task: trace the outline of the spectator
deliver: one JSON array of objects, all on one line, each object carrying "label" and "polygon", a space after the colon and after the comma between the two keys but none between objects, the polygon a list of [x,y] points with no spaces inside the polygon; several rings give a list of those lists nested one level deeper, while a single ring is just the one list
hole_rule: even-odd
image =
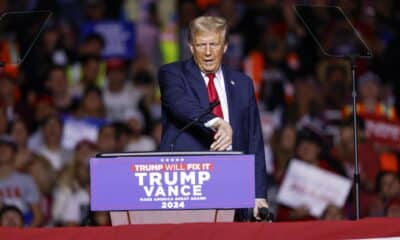
[{"label": "spectator", "polygon": [[385,210],[387,207],[389,202],[394,199],[400,196],[400,178],[398,172],[388,172],[382,171],[384,172],[380,172],[376,179],[376,192],[377,194],[375,198],[369,206],[369,216],[380,217],[385,216]]},{"label": "spectator", "polygon": [[[354,145],[353,124],[352,121],[345,120],[338,127],[339,131],[334,140],[335,144],[330,150],[330,154],[340,165],[342,169],[339,172],[343,173],[346,177],[352,178],[354,174],[354,153],[353,149]],[[364,158],[360,161],[359,166],[361,173],[361,181],[364,187],[369,190],[373,189],[374,180],[370,181],[367,176],[366,171],[369,168],[373,168],[378,167],[374,160],[375,154],[372,153],[362,153],[359,159]],[[359,141],[359,149],[361,148],[365,152],[365,149],[369,147],[364,141]],[[373,151],[372,148],[368,150]],[[364,155],[371,154],[368,156]]]},{"label": "spectator", "polygon": [[11,77],[9,73],[5,73],[3,69],[0,69],[0,108],[4,109],[6,116],[7,121],[11,121],[18,117],[24,119],[28,120],[32,120],[33,115],[33,111],[23,100],[21,91],[19,87],[16,83],[16,80]]},{"label": "spectator", "polygon": [[115,121],[122,120],[124,116],[127,112],[137,110],[139,101],[141,97],[141,93],[129,83],[126,80],[126,66],[122,59],[111,59],[107,61],[107,82],[103,92],[103,97],[106,109],[107,115],[107,120]]},{"label": "spectator", "polygon": [[321,84],[322,88],[325,106],[326,110],[336,111],[340,111],[342,107],[350,97],[351,86],[350,71],[349,67],[346,62],[342,61],[323,60],[319,62],[319,65],[317,66],[318,78]]},{"label": "spectator", "polygon": [[[360,100],[357,107],[357,114],[362,118],[372,117],[390,120],[394,120],[398,119],[397,113],[395,110],[394,106],[391,106],[386,103],[381,101],[380,88],[381,80],[378,75],[372,72],[367,72],[359,77],[358,82],[358,89],[360,96]],[[344,117],[348,117],[352,112],[352,107],[348,105],[344,109]]]},{"label": "spectator", "polygon": [[18,119],[13,122],[12,123],[10,127],[10,136],[15,140],[17,147],[17,151],[15,155],[15,169],[19,171],[24,171],[31,160],[33,152],[28,148],[28,137],[29,135],[27,127],[24,121],[20,119]]},{"label": "spectator", "polygon": [[0,198],[2,205],[12,205],[18,207],[23,214],[24,220],[24,225],[28,225],[34,227],[40,226],[42,222],[42,216],[39,204],[39,194],[35,183],[31,176],[16,172],[14,166],[14,160],[17,146],[14,140],[8,136],[4,135],[0,137]]},{"label": "spectator", "polygon": [[67,163],[70,159],[71,154],[68,150],[64,149],[61,143],[62,137],[63,125],[61,121],[58,116],[52,115],[54,116],[49,117],[44,121],[43,126],[41,130],[42,131],[43,141],[35,152],[38,154],[43,156],[50,161],[51,164],[56,171],[60,171]]},{"label": "spectator", "polygon": [[310,78],[302,79],[304,78],[295,79],[294,86],[294,99],[290,103],[285,106],[283,113],[283,119],[290,122],[294,122],[300,124],[305,121],[308,121],[314,118],[320,118],[319,114],[322,106],[321,98],[318,94],[314,94],[315,92],[319,92],[319,86],[315,83],[314,79]]},{"label": "spectator", "polygon": [[75,114],[77,118],[86,118],[86,119],[99,122],[99,124],[104,121],[106,115],[106,111],[104,103],[102,96],[102,92],[99,88],[92,86],[90,86],[85,89],[77,110]]},{"label": "spectator", "polygon": [[[59,65],[63,65],[68,64],[69,60],[63,48],[59,45],[60,37],[61,39],[59,28],[56,22],[52,22],[47,24],[43,32],[40,36],[39,41],[36,47],[32,49],[32,52],[27,55],[26,61],[30,62],[30,64],[22,65],[23,68],[27,74],[26,76],[26,83],[25,83],[28,88],[29,92],[41,92],[45,84],[44,80],[50,68],[55,64]],[[27,41],[27,39],[33,40],[34,36],[26,37],[27,34],[39,33],[39,29],[32,30],[28,31],[26,26],[23,26],[23,30],[26,30],[25,34],[21,37],[23,41]],[[27,43],[31,45],[31,42]]]},{"label": "spectator", "polygon": [[240,30],[240,19],[242,12],[241,10],[242,4],[237,1],[221,0],[218,5],[217,9],[221,16],[225,18],[229,22],[230,26],[229,33],[229,38],[230,44],[224,58],[224,63],[234,69],[240,69],[241,65],[241,61],[244,55],[244,42],[243,35]]},{"label": "spectator", "polygon": [[89,55],[96,56],[100,57],[105,46],[105,44],[104,40],[102,36],[96,33],[92,33],[87,36],[81,44],[79,50],[79,54],[82,56],[91,56]]},{"label": "spectator", "polygon": [[57,174],[56,176],[56,172],[50,162],[45,158],[37,154],[33,154],[32,158],[27,167],[27,171],[33,178],[35,182],[38,187],[39,193],[39,200],[43,218],[42,225],[47,226],[51,223],[52,195],[53,189],[55,185]]},{"label": "spectator", "polygon": [[197,4],[193,1],[190,1],[185,0],[181,1],[178,1],[177,7],[178,21],[178,28],[179,30],[178,35],[178,39],[180,59],[186,59],[190,57],[191,55],[190,50],[187,44],[188,35],[189,29],[188,31],[189,24],[193,19],[199,15],[199,8]]},{"label": "spectator", "polygon": [[156,119],[161,119],[161,114],[160,93],[155,82],[153,74],[148,70],[140,70],[136,72],[133,78],[134,86],[137,89],[141,92],[142,98],[139,104],[139,109],[144,116],[143,129],[145,133],[149,133],[151,127],[151,123]]},{"label": "spectator", "polygon": [[49,71],[47,75],[47,79],[45,84],[54,105],[56,109],[59,113],[65,113],[69,112],[73,102],[72,94],[69,91],[67,78],[65,68],[60,66],[53,66]]},{"label": "spectator", "polygon": [[305,162],[313,165],[318,166],[325,168],[327,168],[328,167],[324,164],[326,163],[320,159],[322,149],[323,139],[315,133],[309,130],[301,130],[300,132],[299,130],[296,146],[296,157]]},{"label": "spectator", "polygon": [[[325,155],[322,152],[324,143],[324,139],[322,137],[308,129],[304,129],[299,131],[297,139],[295,154],[295,158],[302,161],[320,168],[333,172],[336,170],[332,163],[327,159],[321,158]],[[316,219],[310,215],[309,209],[304,205],[299,207],[295,209],[290,209],[286,207],[282,206],[278,206],[277,216],[279,220],[307,220]]]},{"label": "spectator", "polygon": [[325,220],[342,220],[344,219],[344,215],[342,209],[334,205],[331,204],[327,206],[323,214],[322,219]]},{"label": "spectator", "polygon": [[104,20],[104,19],[106,15],[106,6],[104,0],[86,0],[88,1],[85,1],[83,8],[84,7],[86,18],[89,21],[97,21]]},{"label": "spectator", "polygon": [[353,151],[354,145],[353,130],[353,126],[349,124],[343,124],[340,129],[338,143],[332,148],[331,152],[332,156],[336,158],[344,167],[346,172],[346,176],[351,178],[352,176],[353,178],[354,170],[354,166]]},{"label": "spectator", "polygon": [[[158,5],[166,4],[156,1],[150,1],[146,2],[137,2],[141,5],[141,14],[135,22],[136,40],[136,44],[137,56],[148,59],[154,66],[160,66],[161,62],[160,53],[160,34],[162,30],[160,31],[161,24],[159,18],[159,12],[163,10],[157,8],[157,4]],[[126,4],[135,4],[125,0]],[[166,22],[164,26],[169,25]],[[171,21],[170,19],[167,21]]]},{"label": "spectator", "polygon": [[8,122],[5,109],[0,107],[0,135],[3,135],[7,133],[7,130]]},{"label": "spectator", "polygon": [[66,168],[64,168],[60,177],[53,195],[54,203],[52,209],[52,213],[54,224],[64,226],[76,226],[81,224],[88,217],[89,211],[89,158],[94,155],[97,149],[95,145],[92,142],[84,140],[77,144],[74,159]]},{"label": "spectator", "polygon": [[102,92],[98,87],[90,86],[86,88],[84,93],[81,99],[77,104],[77,105],[71,113],[64,116],[63,145],[65,148],[70,150],[74,148],[78,142],[84,139],[89,139],[92,141],[96,141],[98,137],[99,130],[103,125],[107,123],[105,116],[105,108],[104,103],[102,97]]},{"label": "spectator", "polygon": [[131,130],[127,124],[123,122],[114,122],[113,125],[116,131],[117,145],[116,150],[117,152],[121,152],[125,151],[125,149],[130,140],[130,138],[132,134]]},{"label": "spectator", "polygon": [[111,224],[110,213],[107,211],[91,211],[89,214],[87,222],[83,225],[96,226],[110,226]]},{"label": "spectator", "polygon": [[31,104],[34,110],[34,122],[35,126],[41,125],[45,120],[53,115],[57,115],[58,114],[53,104],[51,97],[46,94],[40,94],[42,95],[35,96],[34,99]]},{"label": "spectator", "polygon": [[99,152],[115,152],[118,146],[117,145],[117,136],[115,126],[111,124],[106,124],[100,128],[97,141],[97,145]]},{"label": "spectator", "polygon": [[127,113],[126,120],[126,122],[129,128],[130,128],[131,134],[129,141],[125,147],[125,151],[133,152],[142,151],[154,151],[156,148],[156,144],[154,140],[150,137],[142,134],[143,123],[143,119],[142,115],[138,112],[129,112],[131,113]]},{"label": "spectator", "polygon": [[398,198],[391,200],[388,204],[386,211],[386,216],[389,217],[400,217],[400,199]]},{"label": "spectator", "polygon": [[284,125],[280,130],[276,131],[271,143],[272,147],[274,163],[274,178],[277,183],[281,182],[286,169],[290,159],[295,155],[296,133],[296,129],[290,125]]},{"label": "spectator", "polygon": [[[82,62],[81,66],[75,66],[75,68],[70,70],[71,79],[70,80],[70,90],[72,95],[77,98],[81,98],[84,93],[85,89],[89,87],[94,86],[100,87],[104,85],[104,78],[103,65],[99,56],[93,55],[87,55],[82,57]],[[78,72],[78,74],[74,73]]]},{"label": "spectator", "polygon": [[16,207],[12,206],[3,206],[0,210],[0,226],[5,227],[17,227],[22,228],[24,225],[23,215],[21,211]]}]

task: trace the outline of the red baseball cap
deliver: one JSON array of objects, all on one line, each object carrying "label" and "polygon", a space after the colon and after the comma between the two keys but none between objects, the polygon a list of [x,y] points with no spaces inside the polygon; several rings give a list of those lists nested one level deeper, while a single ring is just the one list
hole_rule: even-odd
[{"label": "red baseball cap", "polygon": [[123,60],[119,58],[114,58],[107,60],[106,64],[106,68],[107,72],[111,70],[120,70],[125,68],[125,64],[124,60]]}]

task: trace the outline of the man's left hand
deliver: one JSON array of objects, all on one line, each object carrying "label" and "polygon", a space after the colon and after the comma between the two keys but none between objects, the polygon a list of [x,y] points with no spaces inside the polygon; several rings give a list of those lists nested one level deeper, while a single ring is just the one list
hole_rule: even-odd
[{"label": "man's left hand", "polygon": [[226,121],[220,118],[219,117],[215,123],[210,127],[216,130],[216,132],[214,136],[214,142],[211,144],[210,149],[212,151],[224,151],[229,149],[229,148],[232,144],[232,135],[233,133],[231,125]]},{"label": "man's left hand", "polygon": [[256,218],[258,220],[263,220],[258,216],[259,212],[259,208],[264,208],[262,207],[268,208],[269,206],[266,200],[267,199],[261,198],[256,198],[255,201],[255,206],[253,210],[253,214],[254,218]]}]

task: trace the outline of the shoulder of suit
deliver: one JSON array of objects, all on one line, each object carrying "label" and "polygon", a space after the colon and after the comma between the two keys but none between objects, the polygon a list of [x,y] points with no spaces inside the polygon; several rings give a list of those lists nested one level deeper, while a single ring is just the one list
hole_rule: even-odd
[{"label": "shoulder of suit", "polygon": [[168,70],[169,71],[173,71],[174,69],[178,69],[182,63],[183,62],[177,61],[179,62],[175,62],[162,65],[159,69],[159,71],[164,71]]},{"label": "shoulder of suit", "polygon": [[159,71],[164,71],[162,70],[168,71],[172,71],[176,70],[178,71],[182,70],[183,67],[189,63],[190,59],[186,60],[183,60],[170,63],[162,65],[159,69]]},{"label": "shoulder of suit", "polygon": [[234,78],[235,78],[235,80],[247,82],[252,82],[252,81],[250,77],[244,73],[240,71],[225,67],[224,69],[225,71],[229,71],[230,75]]}]

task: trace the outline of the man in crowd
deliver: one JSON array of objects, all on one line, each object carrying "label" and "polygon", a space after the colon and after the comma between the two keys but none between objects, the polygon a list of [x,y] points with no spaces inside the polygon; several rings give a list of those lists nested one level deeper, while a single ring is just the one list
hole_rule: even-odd
[{"label": "man in crowd", "polygon": [[40,226],[42,220],[42,216],[39,204],[39,196],[37,188],[32,177],[28,175],[16,172],[14,169],[14,158],[16,150],[16,143],[8,136],[4,135],[0,137],[0,205],[12,205],[19,208],[23,214],[25,224],[35,227]]}]

